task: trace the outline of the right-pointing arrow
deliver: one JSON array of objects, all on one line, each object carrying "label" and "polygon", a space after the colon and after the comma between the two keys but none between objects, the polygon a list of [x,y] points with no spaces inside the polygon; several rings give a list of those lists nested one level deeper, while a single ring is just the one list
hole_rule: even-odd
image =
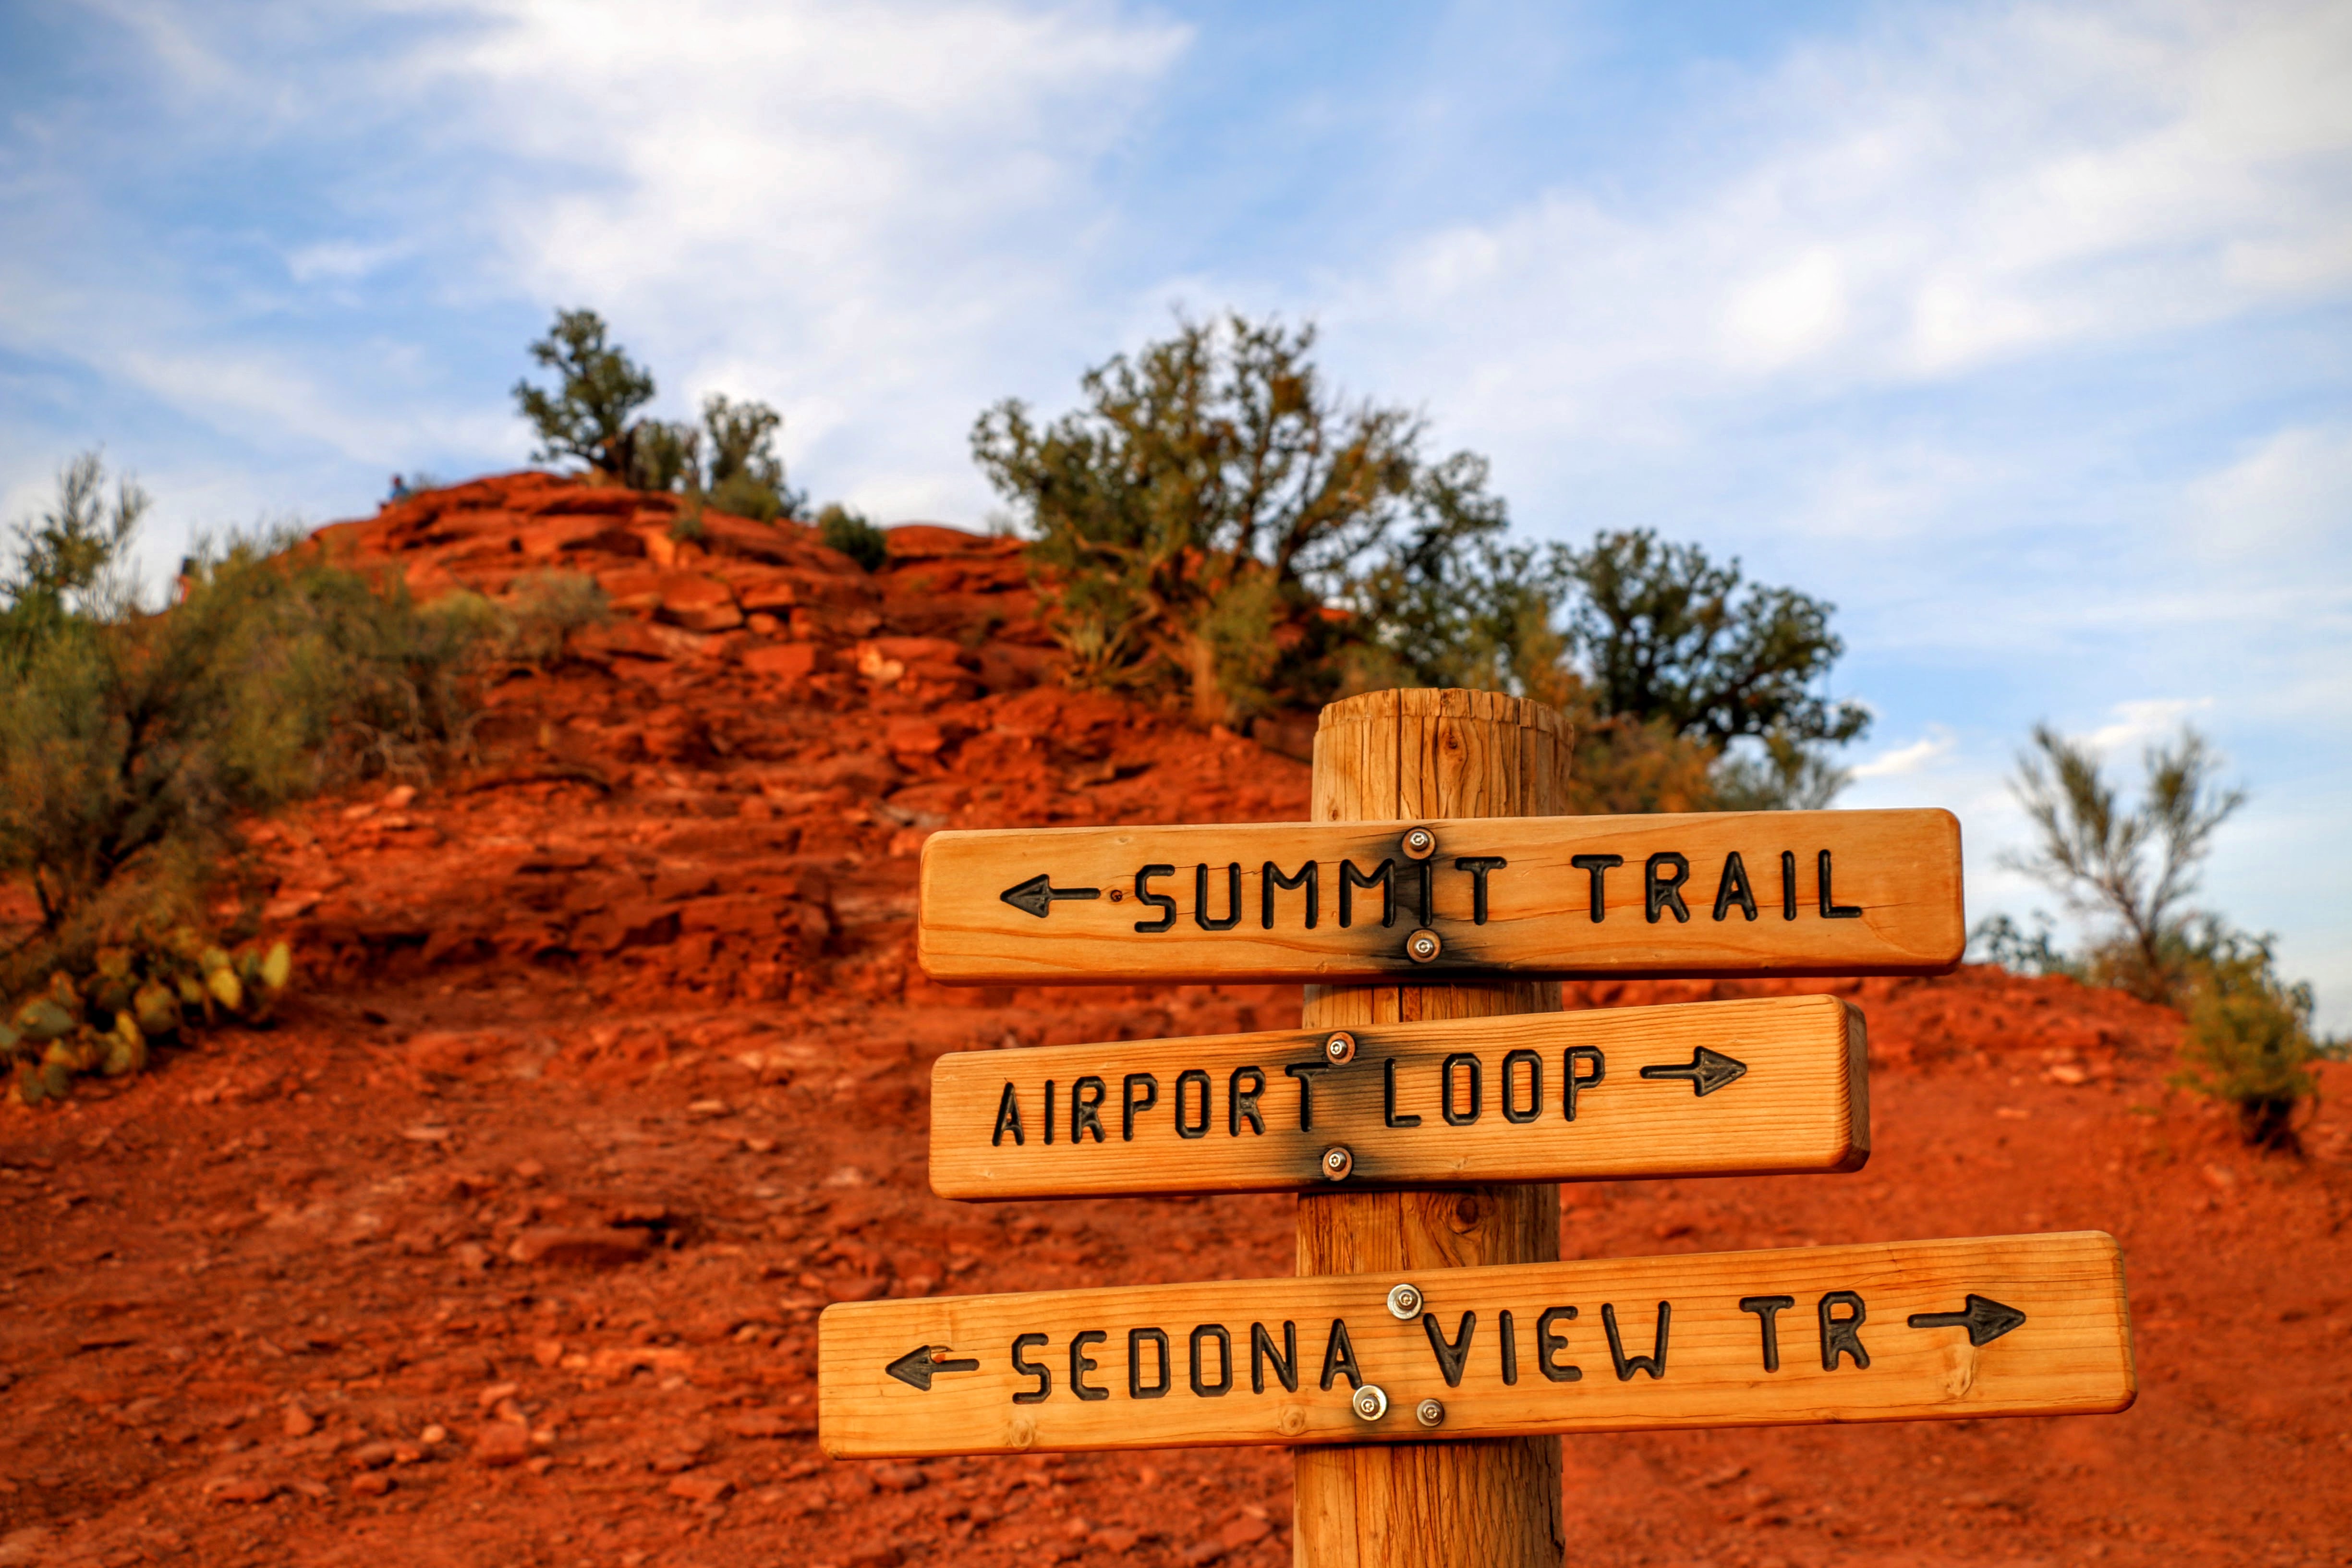
[{"label": "right-pointing arrow", "polygon": [[1642,1068],[1639,1076],[1645,1079],[1678,1079],[1692,1082],[1696,1097],[1704,1097],[1744,1076],[1749,1068],[1744,1062],[1703,1047],[1696,1047],[1691,1063],[1685,1065],[1654,1065]]},{"label": "right-pointing arrow", "polygon": [[888,1374],[923,1392],[929,1391],[935,1373],[977,1370],[980,1364],[977,1359],[946,1359],[946,1347],[935,1347],[920,1345],[887,1364],[885,1370]]},{"label": "right-pointing arrow", "polygon": [[1965,1327],[1971,1346],[1982,1347],[2027,1321],[2024,1312],[1983,1296],[1970,1293],[1965,1297],[1966,1306],[1963,1311],[1912,1314],[1906,1321],[1910,1328]]}]

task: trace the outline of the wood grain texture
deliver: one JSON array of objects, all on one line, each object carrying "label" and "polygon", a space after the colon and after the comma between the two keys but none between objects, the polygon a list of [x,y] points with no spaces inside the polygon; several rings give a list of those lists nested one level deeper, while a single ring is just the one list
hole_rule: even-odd
[{"label": "wood grain texture", "polygon": [[[1324,1052],[1328,1029],[948,1054],[932,1069],[929,1172],[934,1191],[955,1199],[1334,1189],[1323,1159],[1335,1147],[1352,1156],[1344,1187],[1853,1171],[1868,1155],[1866,1072],[1860,1011],[1832,996],[1795,996],[1654,1007],[1357,1026],[1352,1059],[1335,1067]],[[1687,1069],[1706,1049],[1746,1069],[1702,1096],[1690,1079],[1643,1078],[1643,1069]],[[1581,1086],[1568,1117],[1570,1068]]]},{"label": "wood grain texture", "polygon": [[[1294,1555],[1312,1568],[1542,1568],[1561,1563],[1565,1543],[1559,1437],[1548,1434],[1384,1445],[1345,1443],[1301,1448],[1294,1456]],[[1566,800],[1572,731],[1559,712],[1536,703],[1485,692],[1412,690],[1367,694],[1324,709],[1315,745],[1311,813],[1318,823],[1469,819],[1480,834],[1521,816],[1558,828]],[[1548,1183],[1302,1194],[1297,1217],[1297,1271],[1302,1277],[1393,1270],[1424,1276],[1431,1270],[1557,1261],[1559,1254],[1559,1187]],[[1307,987],[1301,1024],[1309,1030],[1363,1029],[1559,1012],[1559,985],[1549,979],[1474,979],[1437,984],[1424,973],[1422,984]],[[1460,857],[1459,835],[1441,829],[1438,856]],[[1444,931],[1451,953],[1462,952],[1458,920]],[[1497,911],[1496,879],[1489,876],[1489,922]]]},{"label": "wood grain texture", "polygon": [[[1435,1448],[1504,1452],[1494,1444],[1570,1432],[2115,1412],[2130,1405],[2137,1389],[2120,1254],[2111,1236],[2084,1232],[1364,1274],[833,1305],[820,1318],[819,1442],[836,1458],[1234,1445],[1388,1445],[1412,1479],[1389,1486],[1449,1485],[1454,1479]],[[1342,1370],[1322,1387],[1334,1322],[1343,1323],[1360,1378],[1387,1394],[1387,1415],[1367,1423],[1349,1408],[1355,1382]],[[933,1364],[971,1360],[971,1369],[937,1371],[925,1392],[885,1370],[915,1347],[932,1347]],[[1961,1321],[1972,1296],[2023,1316],[1980,1344]],[[1444,1434],[1488,1443],[1426,1445],[1413,1406],[1426,1396],[1443,1401]],[[1402,1321],[1387,1310],[1387,1291],[1402,1279],[1424,1292],[1424,1316]],[[1767,1371],[1757,1298],[1788,1298],[1774,1320],[1778,1368]],[[1045,1398],[1016,1404],[1040,1379],[1013,1368],[1016,1336],[1043,1334],[1020,1352],[1046,1375]],[[1433,1521],[1447,1532],[1483,1528],[1459,1493]],[[1659,1352],[1661,1302],[1667,1303],[1663,1375],[1618,1363]],[[1088,1330],[1104,1336],[1079,1345],[1087,1399],[1071,1384],[1072,1341]],[[1150,1331],[1165,1334],[1171,1352],[1165,1380]],[[1199,1393],[1190,1363],[1196,1329],[1202,1347]],[[1253,1323],[1276,1354],[1252,1358]],[[1512,1315],[1508,1382],[1500,1314]],[[1869,1364],[1834,1343],[1843,1327]],[[1837,1367],[1823,1366],[1825,1312]],[[1217,1329],[1234,1351],[1228,1384]],[[1285,1323],[1297,1347],[1284,1379]],[[1450,1379],[1440,1347],[1463,1352]]]},{"label": "wood grain texture", "polygon": [[[1728,813],[1471,820],[1463,803],[1410,815],[1391,796],[1367,822],[941,831],[924,842],[917,953],[932,979],[955,984],[1397,979],[1425,983],[1493,973],[1555,976],[1941,973],[1956,966],[1965,946],[1958,823],[1944,810]],[[1388,771],[1417,787],[1461,779],[1465,757]],[[1004,895],[1042,877],[1055,891],[1087,894],[1022,908]],[[1317,921],[1307,928],[1307,889],[1270,884],[1266,866],[1292,878],[1312,863]],[[1433,962],[1415,963],[1407,942],[1421,928],[1437,933],[1442,950]],[[1427,860],[1411,858],[1401,840],[1416,825],[1435,835]],[[1572,864],[1577,856],[1616,857],[1601,868],[1601,921],[1592,919],[1594,867]],[[1490,858],[1479,921],[1480,872],[1458,862]],[[1517,773],[1529,764],[1514,755],[1493,759]],[[1322,735],[1355,740],[1356,726],[1341,726]],[[1822,892],[1824,852],[1832,873],[1826,904]],[[1494,799],[1492,784],[1476,784],[1473,796]]]}]

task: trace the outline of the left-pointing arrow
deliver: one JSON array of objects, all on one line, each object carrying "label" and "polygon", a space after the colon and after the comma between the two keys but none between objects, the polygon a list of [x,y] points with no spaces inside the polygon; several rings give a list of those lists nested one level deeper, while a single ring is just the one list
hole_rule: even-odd
[{"label": "left-pointing arrow", "polygon": [[948,1347],[919,1346],[888,1363],[886,1369],[888,1374],[923,1392],[929,1391],[934,1375],[940,1373],[978,1370],[980,1363],[977,1359],[948,1359]]},{"label": "left-pointing arrow", "polygon": [[1678,1079],[1692,1082],[1696,1097],[1704,1097],[1744,1076],[1749,1068],[1744,1062],[1703,1047],[1696,1047],[1692,1062],[1687,1065],[1654,1065],[1642,1068],[1639,1076],[1645,1079]]},{"label": "left-pointing arrow", "polygon": [[1052,887],[1048,875],[1041,874],[1003,890],[1000,895],[1002,901],[1041,919],[1047,917],[1052,901],[1065,900],[1095,900],[1101,897],[1100,889],[1093,888],[1058,889]]}]

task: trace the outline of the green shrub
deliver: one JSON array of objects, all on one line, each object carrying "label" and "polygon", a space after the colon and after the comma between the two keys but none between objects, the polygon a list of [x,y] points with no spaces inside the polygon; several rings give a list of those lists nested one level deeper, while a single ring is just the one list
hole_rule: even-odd
[{"label": "green shrub", "polygon": [[1318,703],[1339,686],[1333,623],[1320,614],[1391,531],[1416,516],[1423,499],[1420,418],[1402,408],[1348,405],[1324,387],[1309,357],[1315,332],[1231,316],[1221,324],[1180,321],[1176,335],[1090,370],[1082,379],[1085,406],[1041,426],[1013,399],[984,413],[971,432],[972,453],[993,486],[1021,510],[1050,626],[1070,657],[1070,679],[1085,685],[1135,691],[1188,708],[1199,721],[1244,721],[1265,705]]},{"label": "green shrub", "polygon": [[499,634],[508,654],[520,660],[543,667],[561,662],[566,655],[572,634],[609,620],[609,601],[593,575],[575,571],[544,570],[527,574],[515,582]]},{"label": "green shrub", "polygon": [[2300,1147],[2294,1119],[2297,1105],[2317,1087],[2310,1065],[2321,1055],[2310,1031],[2315,995],[2309,984],[2285,984],[2275,972],[2271,940],[2227,931],[2210,920],[2190,945],[2184,966],[2191,976],[2182,1068],[2175,1082],[2233,1107],[2244,1141],[2259,1148],[2291,1151]]},{"label": "green shrub", "polygon": [[2037,724],[2031,749],[2021,754],[2011,788],[2036,828],[2039,841],[2031,856],[2002,855],[2000,863],[2035,878],[2059,892],[2077,911],[2111,920],[2110,934],[2095,944],[2091,967],[2096,978],[2158,1004],[2176,1004],[2198,969],[2189,900],[2214,832],[2245,803],[2244,791],[2218,784],[2221,762],[2200,735],[2185,727],[2172,744],[2150,748],[2144,756],[2145,780],[2138,804],[2127,810],[2104,776],[2102,759],[2087,746]]},{"label": "green shrub", "polygon": [[532,458],[544,461],[579,460],[615,479],[628,479],[638,471],[635,450],[640,425],[633,419],[635,410],[652,399],[656,389],[652,375],[631,361],[620,347],[606,343],[607,325],[594,310],[560,310],[547,336],[529,345],[533,361],[557,374],[557,385],[550,391],[520,380],[512,390],[520,410],[539,432],[541,445]]},{"label": "green shrub", "polygon": [[822,543],[845,554],[868,574],[878,570],[887,560],[887,540],[884,531],[857,512],[838,503],[827,503],[815,519]]},{"label": "green shrub", "polygon": [[0,584],[0,876],[28,887],[40,915],[34,928],[0,940],[0,998],[21,1000],[61,969],[81,987],[110,947],[138,955],[215,945],[216,895],[241,884],[240,819],[346,779],[375,773],[422,774],[436,758],[467,751],[476,713],[472,658],[489,625],[478,603],[463,596],[420,610],[397,579],[377,580],[331,563],[320,546],[285,535],[200,549],[184,574],[181,602],[163,614],[142,611],[122,564],[139,509],[124,488],[112,512],[98,505],[100,468],[90,457],[62,474],[57,508],[16,530],[16,562]]}]

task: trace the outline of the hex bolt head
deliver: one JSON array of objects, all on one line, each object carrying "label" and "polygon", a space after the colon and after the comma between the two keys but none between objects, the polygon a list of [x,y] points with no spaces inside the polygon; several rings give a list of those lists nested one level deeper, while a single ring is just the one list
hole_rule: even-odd
[{"label": "hex bolt head", "polygon": [[1351,1408],[1359,1418],[1368,1422],[1377,1421],[1387,1413],[1388,1400],[1384,1391],[1377,1384],[1365,1384],[1355,1391],[1350,1400]]},{"label": "hex bolt head", "polygon": [[1422,928],[1412,932],[1407,939],[1406,949],[1409,957],[1415,963],[1424,963],[1432,962],[1441,955],[1442,942],[1434,931]]},{"label": "hex bolt head", "polygon": [[1326,1040],[1324,1049],[1328,1059],[1334,1064],[1343,1064],[1352,1059],[1358,1044],[1352,1035],[1343,1031],[1334,1033]]},{"label": "hex bolt head", "polygon": [[1424,1399],[1416,1405],[1414,1413],[1417,1422],[1423,1427],[1433,1428],[1442,1425],[1445,1416],[1444,1407],[1441,1400],[1433,1397]]},{"label": "hex bolt head", "polygon": [[1421,1314],[1423,1303],[1423,1295],[1416,1286],[1410,1283],[1399,1283],[1391,1289],[1386,1298],[1387,1308],[1392,1316],[1402,1321],[1411,1321]]},{"label": "hex bolt head", "polygon": [[1345,1145],[1335,1145],[1326,1151],[1321,1160],[1321,1173],[1327,1179],[1336,1182],[1345,1180],[1352,1170],[1352,1153]]},{"label": "hex bolt head", "polygon": [[1418,860],[1429,858],[1436,849],[1435,835],[1427,827],[1416,826],[1407,831],[1402,837],[1402,848],[1408,858]]}]

